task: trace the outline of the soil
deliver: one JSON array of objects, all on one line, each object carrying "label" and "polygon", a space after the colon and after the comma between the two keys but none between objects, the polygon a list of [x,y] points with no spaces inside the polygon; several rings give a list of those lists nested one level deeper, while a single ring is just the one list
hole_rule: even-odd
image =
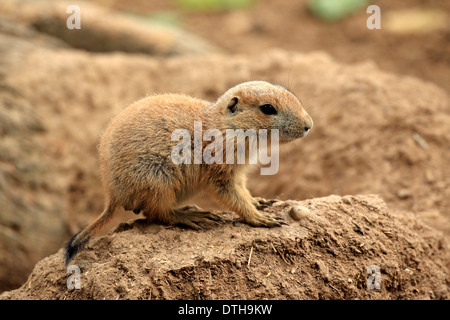
[{"label": "soil", "polygon": [[[191,31],[230,53],[257,54],[271,48],[277,48],[304,53],[315,51],[326,51],[339,62],[352,63],[370,60],[375,62],[380,68],[394,73],[414,76],[437,84],[445,89],[450,91],[450,47],[449,43],[450,27],[448,16],[450,9],[450,2],[438,0],[410,0],[406,2],[401,1],[379,0],[373,3],[379,6],[381,11],[381,29],[370,30],[365,26],[369,14],[362,8],[341,21],[325,22],[313,16],[307,6],[308,0],[296,1],[257,1],[248,9],[207,12],[183,11],[175,15],[175,21],[186,29]],[[444,27],[432,29],[428,32],[394,32],[394,28],[390,27],[390,17],[412,9],[433,10],[444,14]],[[98,2],[116,9],[141,15],[157,16],[178,8],[175,1],[154,1],[136,0],[123,2],[96,0]],[[414,25],[410,18],[405,24]]]},{"label": "soil", "polygon": [[[450,262],[447,245],[450,235],[450,120],[448,28],[428,34],[399,35],[384,30],[370,31],[355,26],[365,25],[366,13],[358,13],[341,22],[326,24],[311,16],[300,1],[259,1],[252,10],[208,13],[181,12],[181,25],[222,49],[223,53],[172,57],[154,57],[147,54],[117,52],[94,53],[70,47],[69,41],[44,34],[25,21],[21,29],[0,34],[2,92],[12,98],[0,100],[0,111],[12,116],[2,118],[2,150],[10,156],[0,158],[0,189],[6,196],[0,197],[3,213],[20,211],[22,219],[4,219],[8,243],[2,241],[0,290],[16,289],[28,279],[20,289],[3,293],[1,298],[24,299],[134,298],[139,299],[243,299],[247,298],[300,299],[448,299]],[[106,236],[93,240],[75,261],[82,269],[82,290],[69,291],[64,284],[68,276],[62,262],[61,251],[53,255],[71,235],[98,215],[103,210],[103,193],[98,175],[97,150],[98,139],[110,119],[125,106],[151,93],[178,92],[212,100],[237,83],[255,78],[284,85],[297,94],[314,121],[314,128],[306,138],[288,145],[281,150],[278,175],[264,177],[255,172],[248,181],[253,195],[287,200],[268,210],[284,215],[295,200],[308,199],[301,203],[313,212],[307,219],[276,229],[260,229],[231,223],[232,213],[223,213],[228,219],[224,225],[200,232],[130,221],[111,234],[107,233],[121,222],[134,218],[134,214],[121,211],[104,232]],[[142,14],[173,8],[165,2],[153,2],[151,7],[138,0],[122,4],[106,1],[115,8]],[[383,281],[380,292],[365,288],[369,260],[380,267]],[[210,199],[201,195],[188,202],[220,211],[225,210]],[[419,6],[436,8],[448,12],[448,3],[439,1],[411,1]],[[382,10],[403,9],[407,4],[379,1]],[[319,198],[332,194],[355,196]],[[37,225],[25,219],[38,216]],[[51,221],[57,221],[55,229],[48,230]],[[30,226],[40,226],[29,236]],[[3,131],[4,123],[15,130]],[[47,250],[34,250],[39,245]]]},{"label": "soil", "polygon": [[[122,224],[112,233],[94,241],[71,262],[79,268],[79,289],[68,289],[67,280],[71,281],[64,267],[62,250],[44,259],[37,264],[26,283],[19,289],[1,294],[0,299],[289,299],[448,299],[450,292],[446,283],[445,260],[446,243],[434,230],[412,218],[390,213],[381,198],[375,195],[360,196],[332,196],[299,202],[295,201],[278,202],[265,211],[286,217],[291,225],[273,229],[255,228],[236,222],[234,214],[225,212],[219,213],[226,219],[223,224],[198,231],[149,224],[144,220],[135,220]],[[288,213],[293,205],[301,205],[311,212],[299,221],[292,220]],[[368,268],[376,268],[380,271],[379,288],[368,289]]]}]

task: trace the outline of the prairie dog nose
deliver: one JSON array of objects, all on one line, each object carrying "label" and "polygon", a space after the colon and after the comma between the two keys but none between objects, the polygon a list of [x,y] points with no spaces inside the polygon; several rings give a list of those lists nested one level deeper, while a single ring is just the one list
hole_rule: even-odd
[{"label": "prairie dog nose", "polygon": [[313,125],[313,122],[311,118],[310,117],[310,121],[304,125],[304,129],[306,133],[307,132],[312,129]]},{"label": "prairie dog nose", "polygon": [[303,128],[304,130],[303,136],[306,136],[309,132],[313,126],[312,120],[310,123],[305,124]]}]

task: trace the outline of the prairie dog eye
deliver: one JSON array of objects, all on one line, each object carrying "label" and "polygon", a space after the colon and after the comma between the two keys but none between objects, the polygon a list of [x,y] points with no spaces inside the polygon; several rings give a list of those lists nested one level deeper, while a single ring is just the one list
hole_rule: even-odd
[{"label": "prairie dog eye", "polygon": [[273,105],[269,104],[265,104],[265,105],[260,106],[260,109],[264,114],[269,115],[273,115],[277,114],[277,110],[275,109]]}]

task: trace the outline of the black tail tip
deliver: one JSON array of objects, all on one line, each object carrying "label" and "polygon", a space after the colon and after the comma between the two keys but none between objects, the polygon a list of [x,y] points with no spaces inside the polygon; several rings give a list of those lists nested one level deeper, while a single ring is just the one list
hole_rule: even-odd
[{"label": "black tail tip", "polygon": [[79,235],[81,231],[79,231],[71,237],[65,245],[64,248],[65,265],[67,266],[71,260],[77,253],[86,243],[89,239],[76,240],[77,236]]}]

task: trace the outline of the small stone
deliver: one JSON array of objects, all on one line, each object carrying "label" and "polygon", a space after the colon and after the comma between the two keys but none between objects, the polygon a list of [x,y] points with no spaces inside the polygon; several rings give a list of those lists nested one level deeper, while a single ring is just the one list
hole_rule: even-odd
[{"label": "small stone", "polygon": [[342,200],[343,203],[349,205],[351,204],[351,201],[349,197],[343,197]]},{"label": "small stone", "polygon": [[436,176],[431,170],[427,170],[425,173],[425,178],[428,183],[432,183],[436,181]]},{"label": "small stone", "polygon": [[411,197],[412,195],[411,191],[409,189],[403,188],[405,189],[399,189],[397,192],[397,196],[401,199],[406,199]]},{"label": "small stone", "polygon": [[310,215],[310,210],[307,208],[303,206],[293,205],[289,212],[289,214],[292,219],[298,221],[305,218]]}]

